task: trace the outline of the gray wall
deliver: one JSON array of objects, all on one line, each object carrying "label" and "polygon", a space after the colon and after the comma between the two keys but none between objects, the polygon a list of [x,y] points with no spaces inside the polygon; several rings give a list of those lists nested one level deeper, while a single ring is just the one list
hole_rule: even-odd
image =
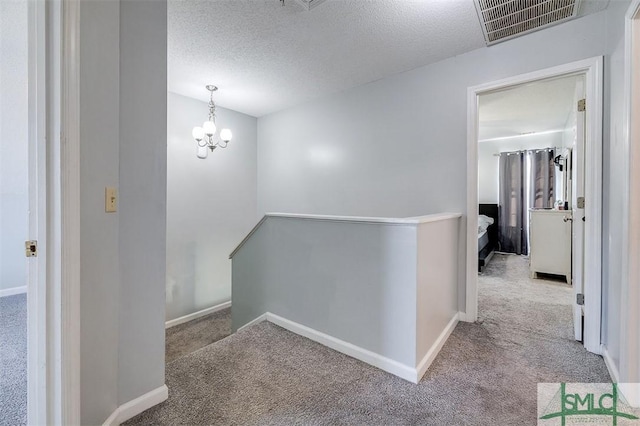
[{"label": "gray wall", "polygon": [[[166,0],[138,1],[83,1],[80,7],[80,88],[81,188],[81,418],[82,424],[101,424],[119,405],[164,384],[164,300],[166,181],[166,46],[167,37]],[[107,214],[104,210],[104,186],[119,186],[119,212]]]},{"label": "gray wall", "polygon": [[191,136],[192,128],[205,120],[208,112],[207,103],[169,92],[168,99],[167,194],[167,262],[166,319],[171,320],[231,300],[231,262],[228,258],[229,254],[259,220],[257,213],[257,119],[231,110],[217,107],[217,121],[219,128],[228,127],[233,131],[233,138],[227,149],[217,149],[204,160],[196,158],[196,145]]},{"label": "gray wall", "polygon": [[[258,119],[258,207],[260,212],[275,211],[302,213],[401,217],[445,211],[466,211],[466,142],[467,116],[466,91],[469,86],[596,56],[606,55],[605,86],[605,112],[612,101],[612,112],[620,109],[621,62],[620,38],[623,31],[623,15],[628,5],[628,1],[613,1],[608,10],[490,47],[484,48],[340,93]],[[622,135],[614,117],[614,126],[610,129],[608,112],[604,118],[604,266],[605,318],[611,328],[605,335],[605,343],[617,346],[619,322],[615,315],[619,298],[614,252],[620,250],[621,232],[619,222],[618,182],[622,178],[615,169],[621,156],[615,152],[616,135]]]},{"label": "gray wall", "polygon": [[167,138],[167,0],[137,1],[121,1],[120,26],[120,177],[119,235],[120,295],[118,401],[122,404],[164,384],[164,339],[166,256],[166,200],[167,176],[166,172]]},{"label": "gray wall", "polygon": [[344,220],[269,216],[233,257],[233,326],[234,330],[268,312],[393,360],[413,370],[420,364],[448,324],[458,314],[458,249],[461,219],[455,217],[417,224],[370,223]]},{"label": "gray wall", "polygon": [[[416,332],[417,226],[324,221],[304,219],[269,217],[233,258],[233,306],[232,313],[234,330],[265,313],[269,312],[394,360],[410,367],[416,367]],[[449,291],[455,294],[454,286]],[[429,312],[428,319],[435,315]]]},{"label": "gray wall", "polygon": [[25,286],[27,266],[24,250],[24,242],[28,236],[28,157],[28,105],[27,98],[28,94],[27,21],[27,1],[0,1],[0,8],[0,290]]},{"label": "gray wall", "polygon": [[80,152],[81,168],[80,172],[81,282],[81,424],[100,424],[117,408],[118,367],[119,263],[118,249],[119,213],[106,214],[104,207],[104,187],[119,185],[119,42],[120,1],[101,1],[82,2],[80,9],[80,116]]}]

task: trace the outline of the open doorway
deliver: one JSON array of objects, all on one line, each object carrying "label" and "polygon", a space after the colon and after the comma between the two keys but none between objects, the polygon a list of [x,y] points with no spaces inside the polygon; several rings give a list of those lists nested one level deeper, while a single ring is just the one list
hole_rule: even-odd
[{"label": "open doorway", "polygon": [[0,182],[0,402],[1,424],[21,425],[27,423],[27,395],[28,391],[27,366],[28,353],[27,310],[28,267],[25,255],[25,243],[29,235],[29,196],[28,137],[29,133],[28,54],[28,2],[0,2],[0,94]]},{"label": "open doorway", "polygon": [[574,335],[577,340],[582,340],[581,310],[573,319],[573,301],[577,294],[582,294],[582,267],[584,252],[584,227],[582,206],[584,193],[584,114],[585,76],[581,73],[539,80],[481,94],[478,99],[478,284],[479,318],[499,321],[499,312],[504,306],[519,307],[524,327],[535,329],[537,335],[561,338]]},{"label": "open doorway", "polygon": [[[556,213],[566,230],[570,228],[569,251],[563,254],[565,269],[531,271],[531,266],[526,263],[521,267],[531,278],[547,273],[565,280],[565,285],[571,284],[574,336],[578,340],[583,340],[585,348],[591,352],[600,353],[601,278],[602,166],[602,58],[597,57],[469,88],[468,93],[468,116],[469,120],[468,145],[468,175],[467,268],[466,321],[478,320],[478,269],[479,179],[478,172],[480,129],[479,111],[482,96],[506,91],[520,86],[543,82],[553,85],[565,77],[582,76],[584,97],[579,100],[579,84],[575,85],[572,102],[576,101],[576,113],[575,140],[584,139],[584,149],[581,157],[579,149],[566,150],[562,144],[553,141],[549,146],[533,149],[531,155],[539,158],[533,159],[523,153],[526,149],[515,147],[515,152],[521,151],[520,171],[511,169],[511,175],[525,183],[519,187],[524,194],[518,198],[523,199],[521,210],[511,206],[514,212],[522,212],[519,218],[513,217],[506,218],[512,226],[513,240],[519,244],[520,255],[531,250],[531,244],[528,240],[530,221],[529,206],[541,208],[542,215],[560,207],[567,208]],[[583,170],[589,170],[583,177],[560,176],[556,182],[555,171],[573,165],[584,164]],[[549,194],[544,182],[562,189],[553,195]],[[526,174],[532,167],[539,175],[533,178]],[[544,222],[536,224],[537,228],[546,229],[548,225]],[[546,164],[546,159],[553,163],[553,168],[540,166]],[[525,185],[532,185],[531,179],[537,179],[531,191]],[[584,191],[575,184],[579,182],[584,182]],[[578,111],[577,100],[582,102],[582,111]],[[547,175],[550,170],[554,170],[554,179]],[[585,247],[581,250],[572,251],[573,247]],[[499,211],[494,221],[501,220]],[[510,170],[505,160],[505,171]],[[584,136],[578,135],[582,128]],[[572,269],[565,268],[569,262]],[[527,312],[519,312],[520,317]],[[512,196],[509,203],[515,202]],[[488,265],[495,260],[490,258]],[[567,132],[563,126],[562,132]]]}]

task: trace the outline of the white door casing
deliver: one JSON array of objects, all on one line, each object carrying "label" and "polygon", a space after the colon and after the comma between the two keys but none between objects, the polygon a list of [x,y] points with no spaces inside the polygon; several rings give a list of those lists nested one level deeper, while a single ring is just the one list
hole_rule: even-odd
[{"label": "white door casing", "polygon": [[[607,352],[615,350],[608,347],[605,358],[608,362],[614,380],[624,382],[620,387],[629,402],[634,406],[640,406],[640,235],[640,118],[640,45],[640,0],[633,0],[625,17],[625,48],[624,81],[625,106],[623,128],[625,133],[623,143],[628,143],[628,160],[624,165],[628,174],[623,191],[623,233],[622,267],[623,271],[620,299],[621,308],[620,317],[620,355],[618,365],[614,365]],[[613,342],[604,342],[609,345]]]},{"label": "white door casing", "polygon": [[45,1],[28,1],[29,67],[28,76],[29,148],[29,238],[38,241],[38,256],[29,260],[28,305],[28,424],[47,425],[80,425],[80,377],[79,218],[79,73],[78,67],[80,2],[75,0]]},{"label": "white door casing", "polygon": [[585,78],[585,96],[588,107],[586,113],[586,136],[585,159],[586,168],[590,171],[585,180],[585,192],[587,200],[585,207],[585,216],[593,219],[585,223],[585,257],[591,260],[585,266],[584,292],[585,298],[585,323],[583,335],[584,347],[591,352],[601,354],[601,335],[600,331],[602,290],[602,245],[602,117],[603,57],[596,57],[504,79],[468,88],[467,105],[468,120],[467,125],[467,227],[466,306],[464,320],[472,322],[477,320],[478,295],[477,290],[477,230],[478,208],[478,97],[482,94],[540,80],[557,77],[583,74]]}]

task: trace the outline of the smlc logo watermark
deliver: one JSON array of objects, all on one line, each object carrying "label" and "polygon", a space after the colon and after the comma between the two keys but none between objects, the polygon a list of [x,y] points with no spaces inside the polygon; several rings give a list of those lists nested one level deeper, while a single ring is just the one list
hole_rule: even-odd
[{"label": "smlc logo watermark", "polygon": [[640,408],[632,407],[626,399],[617,384],[607,383],[540,383],[538,387],[538,424],[547,426],[556,425],[633,425],[640,426]]}]

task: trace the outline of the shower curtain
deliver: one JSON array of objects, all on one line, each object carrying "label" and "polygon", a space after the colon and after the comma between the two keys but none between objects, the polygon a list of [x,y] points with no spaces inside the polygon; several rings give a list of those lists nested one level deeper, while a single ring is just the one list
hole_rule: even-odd
[{"label": "shower curtain", "polygon": [[500,153],[499,168],[499,213],[498,217],[499,251],[524,255],[528,254],[527,227],[526,186],[526,170],[525,151],[506,153]]}]

